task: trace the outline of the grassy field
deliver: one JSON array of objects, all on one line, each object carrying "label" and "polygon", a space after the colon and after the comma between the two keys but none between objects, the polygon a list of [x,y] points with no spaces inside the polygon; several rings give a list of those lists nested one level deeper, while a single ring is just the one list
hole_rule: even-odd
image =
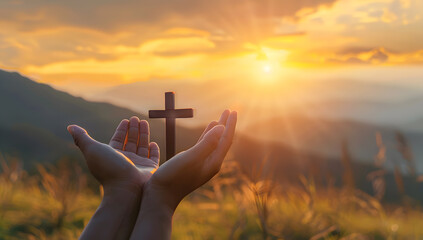
[{"label": "grassy field", "polygon": [[[173,239],[179,240],[200,239],[369,239],[423,239],[423,212],[417,204],[405,198],[403,204],[384,206],[375,198],[354,189],[317,188],[311,179],[300,176],[303,186],[281,186],[268,180],[253,181],[239,173],[235,163],[228,162],[223,168],[221,174],[182,202],[174,217]],[[38,167],[39,174],[28,176],[19,166],[18,162],[3,163],[2,172],[0,176],[0,239],[77,239],[101,200],[100,192],[94,187],[88,187],[87,175],[77,166],[63,162],[55,167]]]}]

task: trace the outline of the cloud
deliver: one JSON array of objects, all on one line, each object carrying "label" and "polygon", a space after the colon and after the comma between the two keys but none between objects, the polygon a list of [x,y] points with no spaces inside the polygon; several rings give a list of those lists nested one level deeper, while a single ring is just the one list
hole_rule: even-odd
[{"label": "cloud", "polygon": [[331,63],[347,65],[355,65],[359,64],[364,65],[382,65],[386,64],[393,65],[407,65],[423,64],[423,50],[419,50],[411,52],[395,52],[388,50],[383,47],[370,48],[362,47],[350,47],[348,48],[339,50],[335,55],[326,59],[326,63]]},{"label": "cloud", "polygon": [[[241,79],[249,76],[255,67],[262,71],[261,65],[268,60],[286,68],[300,68],[334,66],[341,67],[352,65],[395,65],[420,64],[423,60],[423,0],[304,0],[300,1],[284,0],[93,0],[54,0],[1,0],[0,5],[0,68],[11,68],[58,84],[61,80],[70,86],[72,79],[82,83],[87,79],[94,79],[98,84],[104,77],[110,86],[113,78],[117,81],[145,80],[152,77],[210,79],[236,76]],[[266,51],[284,53],[273,57]]]},{"label": "cloud", "polygon": [[381,64],[387,62],[389,58],[392,54],[384,48],[380,47],[381,48],[376,48],[354,47],[350,47],[345,49],[340,50],[336,56],[328,59],[328,62],[336,63],[351,64]]},{"label": "cloud", "polygon": [[133,26],[142,26],[160,23],[168,28],[173,26],[180,27],[196,28],[219,31],[224,31],[230,34],[236,34],[240,28],[249,28],[253,31],[259,31],[282,17],[292,17],[301,9],[312,9],[320,6],[333,4],[337,0],[305,0],[301,1],[279,0],[212,0],[111,0],[107,1],[95,0],[90,1],[80,0],[69,1],[65,0],[48,1],[44,0],[25,1],[21,0],[6,0],[0,2],[0,22],[12,23],[20,29],[28,31],[49,28],[68,26],[88,28],[106,32],[118,32]]},{"label": "cloud", "polygon": [[358,54],[368,52],[373,50],[375,48],[363,47],[356,47],[352,46],[354,47],[348,47],[339,51],[338,50],[338,54],[344,55],[349,54]]},{"label": "cloud", "polygon": [[140,50],[144,52],[153,53],[151,54],[162,56],[177,56],[193,54],[199,53],[203,53],[215,48],[215,44],[211,41],[207,39],[203,38],[195,37],[182,37],[178,38],[158,39],[144,43]]},{"label": "cloud", "polygon": [[[5,42],[1,46],[0,58],[5,65],[31,65],[40,66],[56,62],[97,60],[102,61],[116,60],[123,57],[122,52],[110,51],[117,46],[128,49],[134,49],[144,44],[161,41],[165,38],[171,38],[152,52],[157,55],[168,57],[206,52],[212,54],[238,54],[246,50],[241,46],[246,42],[251,42],[257,44],[269,37],[277,35],[281,36],[297,31],[293,29],[285,29],[281,19],[286,18],[297,18],[296,13],[303,9],[316,9],[323,5],[330,5],[338,0],[307,0],[301,1],[279,0],[213,0],[110,0],[106,1],[100,0],[85,1],[81,0],[68,1],[64,0],[51,1],[43,0],[26,1],[22,0],[5,0],[0,2],[0,27],[4,35],[0,41]],[[204,38],[189,46],[176,39],[182,37],[195,37]],[[185,39],[189,44],[191,40]]]},{"label": "cloud", "polygon": [[379,50],[376,50],[368,60],[368,61],[373,62],[382,63],[386,62],[389,58],[388,54],[382,50],[381,49],[377,49]]}]

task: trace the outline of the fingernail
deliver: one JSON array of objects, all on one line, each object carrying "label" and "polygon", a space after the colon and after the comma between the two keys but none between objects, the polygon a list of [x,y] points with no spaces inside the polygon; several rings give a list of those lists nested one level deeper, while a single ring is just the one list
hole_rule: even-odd
[{"label": "fingernail", "polygon": [[225,129],[225,126],[220,124],[215,127],[218,128],[214,131],[216,131],[216,135],[219,137],[222,135]]},{"label": "fingernail", "polygon": [[72,125],[68,125],[70,126],[67,126],[67,130],[71,135],[72,133]]}]

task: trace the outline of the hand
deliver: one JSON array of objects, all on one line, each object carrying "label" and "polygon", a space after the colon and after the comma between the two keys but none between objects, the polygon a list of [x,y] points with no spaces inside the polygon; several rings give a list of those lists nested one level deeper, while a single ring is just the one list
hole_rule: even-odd
[{"label": "hand", "polygon": [[159,158],[159,148],[156,143],[149,143],[150,135],[148,122],[144,121],[140,121],[137,117],[132,117],[129,121],[125,119],[120,123],[108,145],[100,143],[91,138],[83,128],[73,125],[69,126],[68,130],[73,137],[76,144],[81,150],[86,160],[89,169],[96,179],[103,185],[104,193],[103,199],[99,207],[84,230],[80,238],[81,240],[90,239],[128,239],[136,220],[142,196],[142,190],[144,185],[149,179],[158,166]]},{"label": "hand", "polygon": [[177,206],[184,197],[208,181],[219,171],[225,156],[228,151],[233,139],[237,118],[237,113],[226,110],[222,115],[219,122],[211,122],[205,130],[196,145],[184,152],[178,154],[159,167],[158,169],[144,186],[144,194],[142,200],[141,207],[130,240],[141,239],[162,240],[171,238],[172,218],[175,210]]},{"label": "hand", "polygon": [[106,192],[108,187],[115,187],[126,188],[131,191],[135,191],[140,192],[143,187],[144,183],[148,181],[154,171],[158,168],[159,158],[159,147],[155,142],[149,143],[150,137],[149,125],[147,121],[141,121],[136,117],[132,117],[129,121],[125,119],[119,124],[109,144],[109,145],[98,142],[90,137],[84,128],[74,125],[69,126],[68,129],[74,139],[75,143],[81,150],[86,160],[89,169],[94,176],[103,186]]},{"label": "hand", "polygon": [[160,195],[155,197],[163,199],[168,206],[174,210],[182,199],[187,195],[210,180],[212,177],[218,173],[220,169],[225,156],[231,145],[234,134],[237,118],[237,113],[226,110],[222,115],[219,122],[214,121],[209,124],[195,146],[185,151],[178,154],[159,167],[145,186],[145,192]]}]

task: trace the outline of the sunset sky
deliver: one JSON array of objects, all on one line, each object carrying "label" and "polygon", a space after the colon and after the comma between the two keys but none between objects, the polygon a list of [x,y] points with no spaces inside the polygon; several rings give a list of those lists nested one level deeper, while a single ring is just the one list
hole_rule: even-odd
[{"label": "sunset sky", "polygon": [[0,68],[20,72],[41,82],[45,82],[74,93],[83,94],[110,86],[153,79],[191,80],[195,81],[219,79],[255,79],[259,81],[281,81],[285,78],[299,77],[332,78],[356,78],[397,81],[421,79],[423,62],[423,0],[305,0],[301,1],[277,0],[129,0],[122,1],[112,0],[103,1],[63,0],[48,1],[44,0],[1,0],[0,5]]}]

